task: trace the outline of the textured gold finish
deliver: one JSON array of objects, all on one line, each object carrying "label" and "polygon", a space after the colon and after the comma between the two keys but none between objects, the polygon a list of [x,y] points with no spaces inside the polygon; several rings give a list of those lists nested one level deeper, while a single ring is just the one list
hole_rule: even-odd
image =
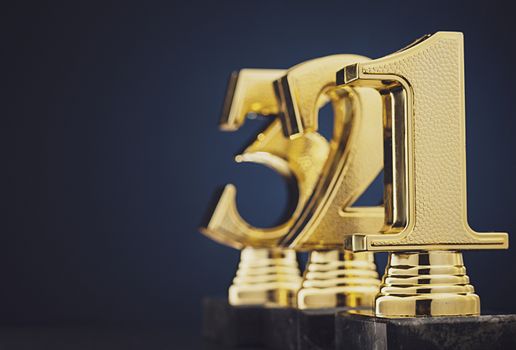
[{"label": "textured gold finish", "polygon": [[241,257],[237,273],[229,290],[229,303],[232,305],[261,305],[273,307],[286,307],[295,305],[295,295],[301,284],[301,280],[295,251],[291,250],[256,248],[249,247],[242,250]]},{"label": "textured gold finish", "polygon": [[321,104],[328,100],[332,103],[334,114],[334,131],[330,146],[330,151],[323,169],[321,179],[286,237],[282,240],[281,244],[297,250],[316,250],[341,249],[346,236],[358,232],[377,232],[381,229],[384,219],[383,209],[379,207],[352,207],[353,204],[371,183],[382,169],[382,121],[381,114],[382,102],[378,93],[372,88],[357,88],[335,89],[335,72],[346,62],[367,62],[369,58],[353,55],[333,55],[305,62],[288,70],[287,74],[276,82],[277,90],[281,101],[284,131],[294,138],[313,134],[317,128],[318,110]]},{"label": "textured gold finish", "polygon": [[401,51],[376,60],[347,66],[336,75],[339,83],[348,86],[373,86],[380,92],[384,102],[385,144],[393,147],[385,147],[385,200],[386,219],[382,234],[355,235],[350,242],[352,250],[391,251],[493,249],[508,248],[508,238],[506,233],[477,233],[470,228],[467,222],[466,197],[464,74],[463,57],[463,37],[461,33],[451,32],[438,32]]},{"label": "textured gold finish", "polygon": [[381,141],[382,124],[381,115],[381,99],[375,90],[370,88],[348,89],[335,91],[335,72],[345,62],[366,62],[368,58],[355,55],[332,55],[304,62],[291,68],[283,77],[275,82],[277,94],[281,102],[282,118],[284,129],[294,140],[301,135],[305,137],[318,128],[318,108],[331,101],[334,113],[334,130],[330,145],[330,152],[324,167],[322,176],[315,189],[314,193],[303,209],[289,233],[281,243],[297,250],[318,249],[310,253],[310,259],[305,272],[302,287],[298,293],[297,306],[301,309],[348,307],[361,307],[372,308],[375,296],[378,291],[379,281],[372,253],[344,254],[341,249],[344,236],[357,232],[379,231],[383,222],[383,208],[349,208],[370,184],[382,168]]},{"label": "textured gold finish", "polygon": [[[227,245],[240,249],[247,246],[267,248],[276,247],[279,240],[285,236],[291,228],[294,221],[306,201],[310,196],[317,181],[328,153],[328,143],[321,135],[314,133],[292,140],[283,135],[279,119],[275,119],[262,133],[258,134],[254,142],[234,158],[238,162],[252,162],[262,164],[271,168],[286,178],[296,182],[298,189],[297,204],[292,217],[285,222],[273,228],[258,228],[251,225],[244,220],[238,212],[236,204],[236,187],[230,184],[226,186],[213,212],[209,222],[205,227],[201,228],[201,232],[213,239]],[[272,82],[284,74],[285,70],[244,69],[232,75],[226,96],[221,124],[221,130],[236,130],[243,125],[246,116],[253,113],[265,115],[276,116],[279,110]]]},{"label": "textured gold finish", "polygon": [[390,255],[379,294],[376,299],[376,315],[380,317],[435,316],[455,316],[478,315],[480,311],[480,301],[469,281],[463,262],[461,253],[452,251],[430,251],[426,252],[395,252]]},{"label": "textured gold finish", "polygon": [[345,307],[373,309],[375,296],[378,292],[380,282],[372,254],[368,252],[354,253],[336,250],[316,251],[310,253],[310,257],[305,271],[302,286],[297,295],[297,305],[299,309],[332,308]]},{"label": "textured gold finish", "polygon": [[466,276],[461,254],[455,250],[505,248],[509,247],[507,233],[477,233],[470,228],[467,222],[466,197],[464,76],[462,33],[439,32],[431,36],[426,36],[403,50],[376,60],[348,65],[337,73],[337,83],[342,86],[375,87],[383,98],[385,177],[385,223],[381,233],[357,234],[346,240],[346,246],[356,251],[391,251],[388,265],[376,303],[375,312],[377,316],[388,317],[479,315],[480,302]]}]

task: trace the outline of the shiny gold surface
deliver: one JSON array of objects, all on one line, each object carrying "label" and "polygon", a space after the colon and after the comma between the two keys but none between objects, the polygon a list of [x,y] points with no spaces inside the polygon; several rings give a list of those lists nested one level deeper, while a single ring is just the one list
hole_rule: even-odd
[{"label": "shiny gold surface", "polygon": [[[283,223],[273,228],[261,228],[255,227],[245,221],[239,213],[236,204],[236,187],[230,184],[226,186],[213,212],[208,224],[200,230],[204,234],[213,239],[227,245],[240,249],[247,246],[267,248],[272,248],[277,246],[278,241],[288,233],[305,202],[310,196],[317,181],[328,153],[328,143],[321,135],[314,133],[292,140],[283,135],[279,119],[275,119],[262,133],[258,134],[254,142],[234,158],[238,162],[252,162],[262,164],[276,171],[281,175],[297,184],[298,194],[296,205],[292,217]],[[273,81],[282,76],[286,72],[282,70],[250,69],[244,69],[232,75],[226,96],[221,124],[221,130],[237,130],[244,122],[247,115],[255,113],[263,115],[277,116],[279,109],[274,91]]]},{"label": "shiny gold surface", "polygon": [[331,308],[344,307],[373,309],[375,297],[378,292],[380,282],[374,261],[373,254],[368,252],[354,253],[337,250],[329,251],[315,251],[311,253],[303,278],[302,286],[297,295],[297,308],[302,309]]},{"label": "shiny gold surface", "polygon": [[266,116],[276,116],[279,110],[274,91],[272,86],[272,82],[280,77],[284,74],[285,70],[277,69],[242,69],[231,74],[225,96],[223,110],[219,126],[223,131],[236,131],[244,124],[245,120],[249,114],[258,114]]},{"label": "shiny gold surface", "polygon": [[334,129],[330,145],[330,152],[314,192],[290,231],[281,244],[297,250],[316,249],[310,253],[310,258],[298,296],[297,304],[300,309],[343,307],[372,307],[379,284],[372,253],[344,254],[341,250],[344,236],[356,232],[379,231],[383,222],[383,208],[349,208],[377,176],[382,167],[381,142],[382,123],[381,116],[381,99],[374,89],[364,88],[335,91],[335,72],[345,62],[366,62],[368,58],[355,55],[332,55],[304,62],[289,69],[283,77],[275,82],[277,94],[281,103],[282,118],[284,129],[295,140],[301,135],[309,135],[317,129],[319,108],[329,102],[333,105],[334,117]]},{"label": "shiny gold surface", "polygon": [[[267,229],[254,227],[246,222],[239,214],[236,205],[236,188],[231,184],[226,186],[208,223],[201,231],[212,239],[237,248],[243,248],[237,274],[229,290],[229,304],[234,305],[261,305],[283,307],[295,305],[295,295],[300,285],[301,280],[296,258],[295,252],[275,247],[275,242],[285,234],[291,225],[292,219],[276,227]],[[292,141],[283,136],[279,120],[273,120],[271,124],[240,154],[235,157],[236,162],[249,162],[260,163],[273,169],[286,178],[295,178],[299,189],[298,208],[302,205],[311,192],[328,151],[328,146],[325,138],[315,134]],[[232,74],[226,95],[223,114],[220,125],[222,130],[233,131],[240,129],[248,115],[257,114],[276,117],[279,111],[272,82],[285,72],[281,70],[245,69]]]},{"label": "shiny gold surface", "polygon": [[430,251],[426,252],[395,252],[390,255],[379,294],[376,299],[376,315],[382,317],[433,316],[455,316],[478,315],[480,311],[480,301],[469,281],[463,261],[461,253],[452,251]]},{"label": "shiny gold surface", "polygon": [[334,114],[334,129],[329,152],[320,179],[312,195],[300,213],[288,235],[282,240],[281,244],[297,250],[316,250],[341,249],[345,237],[357,232],[377,232],[381,229],[384,219],[383,209],[379,207],[352,207],[353,204],[373,181],[383,167],[382,151],[382,101],[375,89],[366,87],[335,89],[335,72],[347,62],[367,62],[369,58],[353,55],[333,55],[302,63],[288,70],[287,74],[276,82],[277,91],[282,105],[282,118],[284,129],[294,140],[298,137],[314,134],[318,124],[318,109],[326,100],[332,103]]},{"label": "shiny gold surface", "polygon": [[[226,99],[222,129],[237,130],[249,113],[281,116],[281,125],[277,119],[235,160],[261,163],[296,181],[300,193],[294,213],[285,223],[270,229],[255,228],[245,222],[238,213],[235,203],[236,189],[231,185],[227,186],[204,232],[213,239],[238,248],[249,246],[249,251],[268,255],[243,261],[230,292],[234,305],[253,303],[290,306],[294,299],[291,288],[298,277],[290,264],[288,277],[270,271],[287,271],[273,254],[289,254],[277,247],[312,251],[302,287],[298,293],[297,304],[300,309],[371,305],[373,290],[379,290],[371,252],[390,251],[389,263],[375,302],[375,315],[382,317],[446,316],[477,315],[481,305],[466,274],[460,250],[508,248],[507,233],[477,233],[467,223],[466,190],[463,38],[461,33],[440,32],[430,36],[426,36],[400,51],[376,60],[354,55],[334,55],[305,62],[286,71],[244,70],[233,77]],[[383,164],[385,168],[384,207],[353,207],[354,203],[376,177]],[[332,103],[334,114],[334,133],[329,145],[317,132],[319,108],[327,102]],[[245,261],[262,261],[269,269],[258,270]],[[341,253],[343,243],[345,248],[354,251],[354,255]],[[281,136],[281,126],[288,137]]]},{"label": "shiny gold surface", "polygon": [[376,60],[346,66],[337,73],[337,83],[342,86],[364,86],[376,88],[382,96],[384,125],[385,181],[384,197],[385,207],[385,223],[381,233],[358,233],[346,240],[346,246],[356,251],[391,251],[388,265],[376,303],[375,314],[381,317],[444,316],[479,315],[480,302],[466,276],[461,254],[455,250],[470,249],[508,248],[507,233],[477,233],[470,228],[467,222],[466,195],[464,77],[462,33],[441,32],[421,39],[403,50]]},{"label": "shiny gold surface", "polygon": [[295,306],[295,299],[296,293],[300,286],[301,280],[295,251],[291,250],[256,248],[249,247],[242,250],[241,257],[237,273],[229,290],[229,303],[232,305],[261,305],[273,307],[282,307]]},{"label": "shiny gold surface", "polygon": [[439,32],[400,51],[376,60],[349,65],[337,74],[338,83],[348,86],[367,86],[376,88],[382,95],[384,108],[385,164],[385,224],[381,234],[355,235],[349,242],[349,247],[356,251],[364,250],[377,251],[457,250],[470,249],[499,249],[508,247],[507,233],[479,233],[472,230],[467,223],[466,192],[464,78],[463,35],[456,32]]},{"label": "shiny gold surface", "polygon": [[[305,62],[289,70],[276,84],[276,92],[280,105],[275,104],[272,82],[283,70],[252,70],[246,69],[232,75],[226,97],[221,125],[222,130],[237,130],[244,122],[247,115],[253,113],[273,115],[279,112],[284,117],[292,114],[288,107],[300,107],[303,114],[309,113],[315,117],[319,108],[331,99],[335,112],[335,130],[331,145],[333,155],[328,159],[328,144],[318,133],[309,133],[290,139],[282,136],[277,119],[240,155],[235,158],[237,162],[248,161],[261,163],[274,169],[285,177],[297,180],[299,191],[298,205],[291,218],[278,227],[267,229],[253,227],[244,221],[236,209],[236,188],[227,184],[208,224],[202,231],[215,240],[239,248],[246,246],[270,248],[276,246],[278,240],[289,233],[303,206],[310,196],[314,201],[313,189],[317,182],[326,192],[328,184],[325,177],[319,177],[323,166],[341,183],[348,179],[333,173],[341,171],[344,166],[350,166],[343,158],[351,158],[346,153],[356,153],[361,156],[370,143],[361,144],[361,138],[346,129],[350,126],[356,131],[360,122],[352,118],[353,114],[372,105],[369,100],[376,98],[376,105],[380,106],[380,100],[373,89],[349,89],[338,94],[331,91],[335,86],[335,71],[345,63],[368,60],[364,57],[353,55],[334,55]],[[303,307],[318,307],[319,303],[311,304],[310,300],[326,300],[326,306],[343,306],[370,305],[371,281],[351,277],[350,273],[358,273],[363,266],[365,273],[371,273],[361,259],[345,261],[343,253],[336,255],[342,265],[331,265],[337,270],[326,273],[342,277],[334,280],[335,288],[321,288],[313,286],[300,294],[308,296]],[[236,279],[230,291],[230,302],[235,305],[260,303],[267,304],[278,304],[273,300],[268,300],[267,295],[271,296],[271,283],[260,285],[255,277],[252,283],[243,285],[237,282],[243,278],[248,270],[239,269],[240,279]],[[359,194],[351,186],[367,187],[381,169],[381,155],[370,156],[372,167],[351,167],[347,174],[352,174],[353,182],[339,193],[339,198],[351,203]],[[383,211],[379,208],[361,210],[357,208],[348,220],[350,227],[362,222],[379,227],[383,221]],[[278,283],[277,293],[290,293],[289,289],[282,289],[283,283]],[[359,147],[354,147],[363,152],[348,151],[350,142]],[[341,160],[340,168],[334,169],[333,158]],[[381,133],[381,119],[374,123],[377,132]],[[342,246],[342,238],[334,241],[335,248]],[[382,140],[377,136],[375,146],[380,149]],[[305,101],[309,103],[292,103],[292,96],[297,101]],[[371,123],[363,123],[362,130],[371,126]],[[341,227],[329,233],[343,232]],[[313,237],[317,244],[322,242],[320,238]],[[306,242],[307,234],[299,237]],[[365,286],[358,286],[359,282],[364,282]],[[302,246],[295,244],[297,250]],[[339,214],[339,207],[334,212]]]}]

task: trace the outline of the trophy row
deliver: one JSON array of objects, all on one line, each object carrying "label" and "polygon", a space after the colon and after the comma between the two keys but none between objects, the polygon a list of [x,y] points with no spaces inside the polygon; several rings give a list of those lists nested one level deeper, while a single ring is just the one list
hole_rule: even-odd
[{"label": "trophy row", "polygon": [[[298,188],[295,208],[290,218],[275,228],[253,227],[240,216],[236,204],[236,187],[230,184],[225,187],[208,223],[200,230],[213,240],[241,250],[240,264],[227,298],[232,306],[258,305],[276,308],[288,307],[300,310],[343,308],[360,310],[376,318],[411,318],[425,316],[474,316],[480,314],[480,300],[469,281],[462,257],[462,250],[505,249],[509,246],[507,233],[477,233],[467,223],[466,192],[464,67],[463,36],[457,32],[438,32],[423,37],[399,51],[378,59],[351,54],[339,54],[309,60],[287,69],[243,69],[232,74],[226,96],[220,128],[225,131],[237,131],[251,113],[271,118],[271,122],[242,153],[236,156],[236,162],[255,162],[271,168],[295,183]],[[353,205],[383,169],[384,173],[383,205],[374,207],[361,207]],[[318,111],[329,102],[333,109],[333,134],[329,141],[318,132]],[[389,252],[388,262],[383,277],[379,279],[374,258],[374,252]],[[309,251],[309,260],[301,278],[296,256],[297,251]]]}]

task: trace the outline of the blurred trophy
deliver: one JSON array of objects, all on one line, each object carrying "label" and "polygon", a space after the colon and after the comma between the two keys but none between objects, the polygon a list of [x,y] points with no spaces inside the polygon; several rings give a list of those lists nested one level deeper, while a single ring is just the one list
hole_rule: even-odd
[{"label": "blurred trophy", "polygon": [[[381,144],[381,99],[373,88],[335,89],[335,71],[344,65],[369,60],[363,56],[351,55],[333,55],[301,63],[287,71],[275,70],[246,69],[232,75],[226,97],[221,125],[222,130],[238,130],[249,114],[277,117],[236,160],[261,163],[275,170],[297,184],[299,194],[293,215],[284,223],[274,228],[257,228],[244,221],[236,209],[236,189],[232,184],[225,187],[208,222],[200,231],[214,240],[242,250],[239,268],[229,291],[229,305],[219,300],[205,300],[205,330],[217,325],[223,328],[212,332],[229,334],[227,344],[258,345],[263,337],[272,348],[297,348],[299,332],[315,335],[304,337],[306,348],[310,348],[312,343],[334,342],[333,328],[334,316],[337,308],[363,308],[370,310],[380,282],[371,252],[358,253],[344,252],[342,243],[346,235],[364,231],[379,231],[383,222],[383,211],[382,207],[366,208],[349,208],[382,170]],[[290,138],[284,136],[283,131],[292,125],[286,122],[295,114],[305,118],[316,117],[319,109],[330,102],[334,111],[334,133],[329,143],[320,134],[313,132]],[[342,219],[345,225],[336,230],[327,220],[323,222],[324,229],[305,231],[303,223],[318,218],[329,211],[332,220]],[[295,250],[311,250],[310,257],[302,285],[297,265]],[[308,310],[302,315],[298,329],[297,309]],[[230,320],[221,323],[221,314],[229,315]],[[337,193],[331,193],[337,187]]]},{"label": "blurred trophy", "polygon": [[236,189],[232,184],[226,185],[207,223],[201,230],[207,236],[221,243],[242,250],[238,270],[228,293],[228,301],[223,300],[207,299],[204,306],[205,320],[204,332],[206,337],[220,341],[227,345],[263,345],[266,322],[266,308],[285,308],[295,306],[296,294],[301,284],[301,279],[295,250],[281,248],[279,243],[289,232],[299,212],[312,193],[328,154],[329,146],[325,138],[315,132],[292,140],[284,136],[279,118],[279,108],[274,89],[273,82],[284,74],[285,70],[244,69],[232,74],[226,95],[220,128],[226,131],[236,131],[242,126],[248,115],[256,114],[272,118],[271,122],[242,153],[235,157],[236,162],[252,162],[262,164],[276,171],[297,186],[297,202],[291,218],[274,228],[257,228],[246,222],[238,212],[236,204]]}]

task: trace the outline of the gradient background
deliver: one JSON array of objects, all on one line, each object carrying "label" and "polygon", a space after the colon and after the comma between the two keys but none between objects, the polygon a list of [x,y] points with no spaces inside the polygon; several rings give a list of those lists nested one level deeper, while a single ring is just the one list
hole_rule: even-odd
[{"label": "gradient background", "polygon": [[[469,224],[478,231],[506,231],[516,234],[515,205],[516,152],[514,93],[516,36],[510,2],[444,2],[340,1],[312,2],[298,1],[172,2],[130,1],[113,2],[19,2],[1,10],[2,79],[1,130],[0,323],[23,324],[105,321],[169,321],[195,330],[198,326],[202,296],[225,295],[238,263],[238,252],[210,241],[196,231],[215,188],[231,181],[239,188],[238,205],[244,216],[253,224],[270,225],[279,219],[287,198],[287,188],[280,176],[259,165],[237,165],[232,158],[265,123],[251,120],[238,133],[219,133],[217,124],[229,72],[241,68],[286,68],[304,60],[335,53],[356,53],[378,58],[397,50],[422,35],[445,29],[465,32]],[[465,253],[469,274],[485,308],[515,313],[516,250]]]}]

